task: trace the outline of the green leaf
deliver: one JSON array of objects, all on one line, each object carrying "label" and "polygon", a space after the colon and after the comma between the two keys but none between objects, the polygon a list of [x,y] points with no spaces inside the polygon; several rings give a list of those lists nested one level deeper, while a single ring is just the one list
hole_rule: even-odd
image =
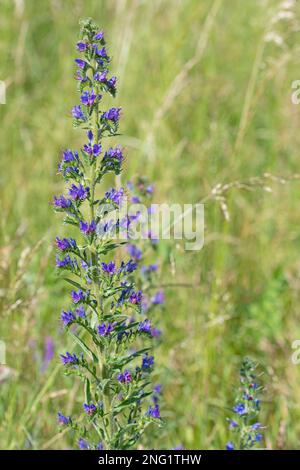
[{"label": "green leaf", "polygon": [[84,289],[80,284],[73,280],[68,278],[62,278],[66,281],[75,287],[80,289]]},{"label": "green leaf", "polygon": [[86,403],[90,403],[92,401],[91,399],[90,382],[88,378],[86,378],[85,381],[85,401]]},{"label": "green leaf", "polygon": [[98,363],[98,359],[97,357],[84,342],[83,340],[71,332],[69,330],[69,334],[72,338],[81,348],[90,358],[92,360],[97,363]]}]

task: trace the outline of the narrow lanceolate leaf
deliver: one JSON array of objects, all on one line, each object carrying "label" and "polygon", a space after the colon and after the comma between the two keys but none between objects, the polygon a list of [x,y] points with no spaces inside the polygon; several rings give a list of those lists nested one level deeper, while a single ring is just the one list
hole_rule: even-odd
[{"label": "narrow lanceolate leaf", "polygon": [[79,288],[77,289],[82,289],[83,287],[82,285],[75,281],[69,278],[63,278],[63,279],[74,287]]},{"label": "narrow lanceolate leaf", "polygon": [[93,361],[97,363],[98,362],[98,358],[97,357],[85,343],[85,342],[76,335],[69,331],[69,334],[74,341],[79,345],[84,353],[86,353],[89,358]]}]

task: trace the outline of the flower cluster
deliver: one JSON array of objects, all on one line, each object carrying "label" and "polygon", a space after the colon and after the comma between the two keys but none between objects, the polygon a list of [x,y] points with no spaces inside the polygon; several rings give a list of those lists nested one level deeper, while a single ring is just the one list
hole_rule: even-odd
[{"label": "flower cluster", "polygon": [[258,417],[260,410],[260,398],[259,398],[262,387],[258,384],[255,372],[256,366],[249,358],[245,358],[243,361],[240,372],[240,378],[241,386],[237,395],[235,404],[233,408],[234,416],[228,420],[230,430],[233,432],[233,439],[226,444],[226,449],[230,450],[241,449],[239,450],[251,449],[255,447],[263,440],[263,436],[262,432],[263,428],[262,424],[258,421]]},{"label": "flower cluster", "polygon": [[[121,108],[102,109],[102,100],[105,93],[116,96],[116,77],[109,75],[110,58],[106,48],[104,34],[91,19],[81,21],[81,35],[76,47],[81,56],[75,59],[80,102],[71,109],[75,127],[85,129],[87,140],[80,151],[68,149],[64,151],[58,169],[66,183],[66,193],[53,198],[55,211],[64,213],[64,223],[72,227],[72,237],[56,238],[57,256],[56,262],[57,268],[72,287],[70,294],[71,305],[61,312],[61,322],[73,341],[74,350],[60,355],[66,374],[78,376],[84,384],[84,398],[79,419],[58,413],[58,421],[61,426],[68,426],[75,435],[79,449],[128,449],[134,447],[141,437],[147,426],[153,422],[160,424],[161,420],[158,398],[160,391],[157,387],[151,388],[151,376],[156,361],[151,353],[153,339],[159,332],[145,316],[145,300],[140,275],[147,279],[156,270],[154,266],[140,269],[141,255],[138,247],[129,244],[124,260],[112,260],[113,251],[119,250],[122,256],[122,243],[110,238],[111,223],[107,219],[108,207],[119,207],[127,194],[123,188],[102,189],[103,180],[110,172],[116,175],[121,172],[124,156],[120,146],[110,146],[105,149],[103,138],[115,136],[118,131]],[[134,217],[115,222],[114,228],[129,230]],[[162,292],[155,292],[151,301],[154,306],[163,303]]]}]

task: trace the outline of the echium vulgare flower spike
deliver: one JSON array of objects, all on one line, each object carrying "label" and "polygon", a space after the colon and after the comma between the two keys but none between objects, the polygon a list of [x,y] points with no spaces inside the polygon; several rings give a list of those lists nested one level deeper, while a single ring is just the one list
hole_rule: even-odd
[{"label": "echium vulgare flower spike", "polygon": [[[143,433],[150,423],[162,424],[161,413],[157,403],[159,392],[150,384],[156,361],[151,353],[154,331],[149,320],[143,317],[134,322],[142,313],[143,292],[136,276],[140,256],[139,251],[129,247],[121,261],[122,252],[118,253],[118,262],[113,256],[114,250],[119,249],[116,242],[117,232],[111,233],[112,222],[103,207],[109,204],[119,208],[126,197],[126,191],[122,188],[110,188],[108,182],[101,184],[109,173],[119,174],[124,160],[122,148],[111,140],[118,132],[121,108],[117,106],[102,107],[102,99],[105,94],[115,97],[117,79],[109,73],[110,59],[103,32],[90,18],[81,22],[81,32],[76,47],[78,55],[75,59],[75,78],[78,85],[79,97],[71,112],[75,128],[83,129],[84,141],[80,150],[66,149],[59,165],[59,172],[66,184],[64,193],[54,198],[54,210],[64,214],[64,224],[72,227],[72,232],[56,237],[57,257],[56,261],[59,273],[68,270],[66,280],[70,285],[69,301],[60,314],[61,324],[65,333],[70,335],[69,351],[60,353],[60,359],[66,373],[83,382],[82,400],[69,418],[62,409],[58,411],[59,425],[72,428],[75,448],[108,450],[136,448]],[[126,224],[123,219],[116,222],[115,226],[128,228],[134,218],[127,217]],[[108,146],[105,137],[110,137]]]},{"label": "echium vulgare flower spike", "polygon": [[227,419],[229,428],[233,437],[226,444],[226,450],[243,450],[261,447],[261,442],[263,439],[262,431],[265,427],[259,422],[260,402],[260,395],[262,391],[262,387],[258,383],[256,371],[256,365],[250,358],[244,358],[240,371],[240,387],[237,393],[235,403],[232,409],[233,416]]}]

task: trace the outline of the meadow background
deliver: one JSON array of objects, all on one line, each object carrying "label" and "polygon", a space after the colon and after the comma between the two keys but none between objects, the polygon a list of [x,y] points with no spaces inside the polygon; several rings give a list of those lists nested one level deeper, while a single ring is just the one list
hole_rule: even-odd
[{"label": "meadow background", "polygon": [[[70,446],[69,436],[57,434],[56,411],[61,408],[69,415],[81,394],[80,385],[63,376],[57,353],[66,350],[68,340],[61,329],[59,315],[66,298],[66,287],[55,275],[53,239],[57,233],[62,234],[61,219],[53,214],[49,201],[62,190],[62,181],[56,174],[58,159],[62,148],[81,146],[82,134],[72,128],[69,110],[78,100],[73,72],[79,18],[90,16],[104,28],[113,59],[112,70],[119,78],[119,92],[115,103],[122,105],[121,140],[126,149],[126,179],[137,174],[147,176],[155,185],[155,202],[191,203],[205,200],[206,240],[202,252],[184,252],[182,244],[160,243],[160,283],[174,286],[166,288],[166,304],[159,323],[165,335],[157,353],[158,375],[164,389],[163,415],[168,423],[165,429],[150,436],[153,448],[172,448],[181,444],[188,449],[223,449],[229,436],[226,420],[233,402],[241,360],[246,354],[259,362],[265,388],[260,421],[266,425],[264,446],[275,449],[299,448],[300,426],[300,367],[291,363],[292,342],[300,337],[300,241],[299,182],[300,106],[291,103],[292,82],[300,78],[300,8],[295,1],[267,0],[0,0],[0,77],[7,85],[6,105],[0,105],[0,137],[1,169],[0,338],[7,344],[7,366],[0,368],[0,448],[60,449]],[[53,358],[45,363],[45,349],[52,347],[53,340],[55,351]]]}]

